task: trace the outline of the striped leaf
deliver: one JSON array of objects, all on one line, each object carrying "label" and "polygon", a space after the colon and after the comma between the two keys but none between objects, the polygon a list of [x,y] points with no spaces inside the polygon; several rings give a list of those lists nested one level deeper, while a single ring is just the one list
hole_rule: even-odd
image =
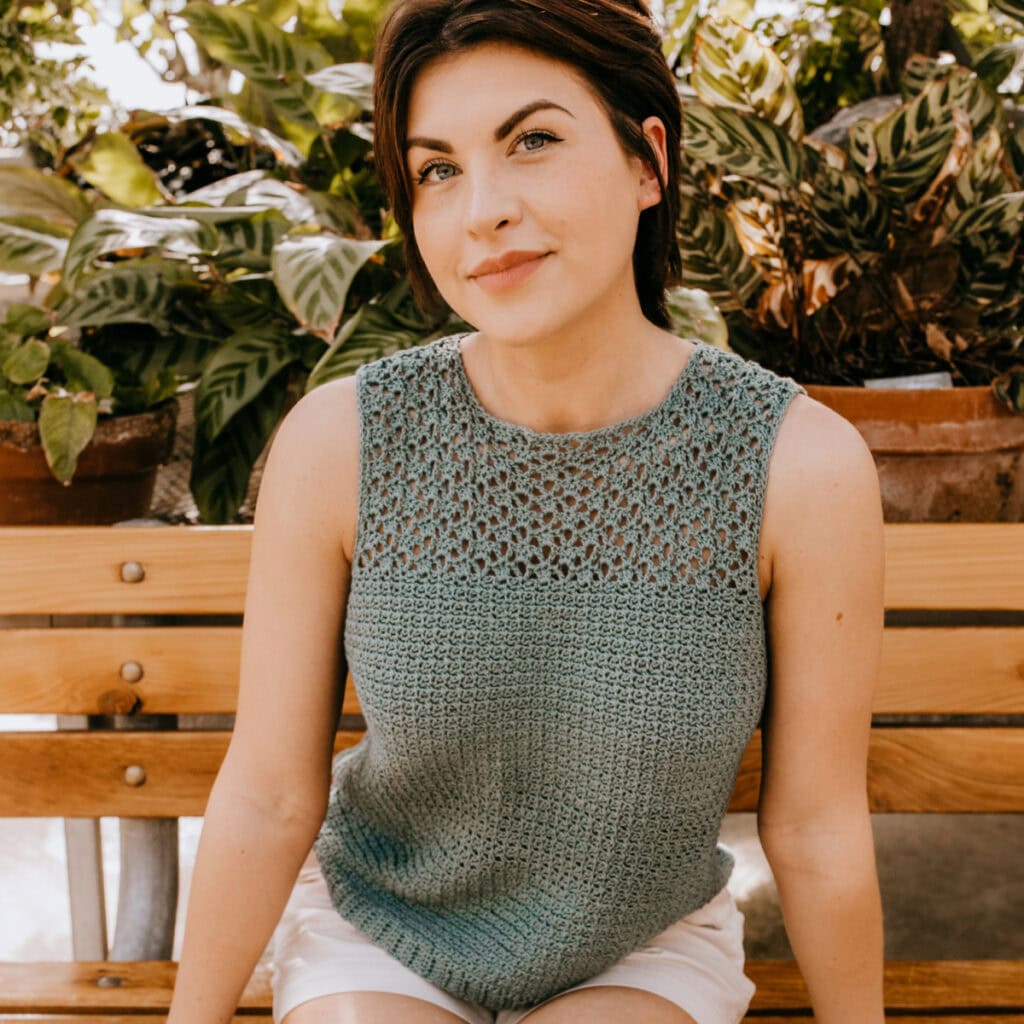
[{"label": "striped leaf", "polygon": [[944,62],[940,62],[934,58],[926,57],[921,54],[915,54],[906,62],[900,82],[900,90],[905,100],[909,101],[920,94],[931,83],[948,77],[956,65]]},{"label": "striped leaf", "polygon": [[879,193],[870,187],[861,175],[851,171],[844,171],[822,164],[814,180],[814,193],[810,203],[812,224],[814,235],[824,252],[829,255],[837,255],[849,252],[881,252],[887,249],[889,240],[890,212]]},{"label": "striped leaf", "polygon": [[167,330],[177,317],[175,308],[182,298],[182,289],[192,286],[198,290],[198,282],[192,268],[183,261],[154,258],[123,261],[104,268],[103,272],[84,277],[78,290],[72,293],[66,292],[54,308],[61,322],[76,326],[99,326],[116,323],[147,323],[159,330]]},{"label": "striped leaf", "polygon": [[1019,21],[1024,22],[1024,0],[992,0],[992,5],[1004,13],[1014,18]]},{"label": "striped leaf", "polygon": [[220,239],[215,261],[220,268],[235,269],[242,267],[252,270],[270,271],[271,265],[271,253],[278,240],[284,236],[291,226],[284,216],[277,210],[268,210],[245,217],[218,223],[217,230]]},{"label": "striped leaf", "polygon": [[782,188],[794,188],[799,184],[803,171],[803,151],[784,131],[764,119],[723,107],[714,108],[694,101],[684,105],[682,147],[687,155],[725,171]]},{"label": "striped leaf", "polygon": [[308,82],[323,91],[350,101],[357,112],[372,111],[373,82],[374,71],[372,63],[353,62],[352,63],[334,64],[305,76]]},{"label": "striped leaf", "polygon": [[676,68],[682,58],[692,50],[694,35],[700,11],[700,0],[670,0],[664,6],[664,26],[662,48],[669,67]]},{"label": "striped leaf", "polygon": [[82,190],[64,179],[35,168],[9,166],[0,168],[0,216],[34,216],[72,229],[91,212],[91,206]]},{"label": "striped leaf", "polygon": [[701,100],[710,105],[755,113],[780,129],[796,142],[802,140],[804,131],[803,115],[794,84],[782,60],[769,48],[760,43],[753,33],[734,22],[710,17],[702,23],[696,35],[691,83]]},{"label": "striped leaf", "polygon": [[280,329],[266,328],[262,330],[247,330],[229,337],[216,349],[206,366],[195,392],[195,417],[207,441],[215,441],[227,423],[264,390],[270,380],[285,367],[296,361],[297,351],[294,340],[288,332]]},{"label": "striped leaf", "polygon": [[[303,155],[293,144],[265,128],[251,123],[232,111],[219,107],[203,105],[196,105],[162,111],[160,115],[173,124],[198,119],[215,121],[228,129],[227,135],[234,140],[252,141],[271,151],[278,163],[295,168],[299,167],[304,161]],[[265,175],[264,171],[242,173]]]},{"label": "striped leaf", "polygon": [[272,252],[272,268],[273,278],[283,301],[303,326],[325,339],[333,337],[341,318],[346,296],[356,274],[367,260],[391,241],[360,241],[324,232],[318,233],[299,232],[290,234],[278,242]]},{"label": "striped leaf", "polygon": [[246,206],[247,190],[259,182],[269,177],[268,171],[256,169],[234,174],[188,193],[187,201],[177,206],[200,204],[207,206],[219,207]]},{"label": "striped leaf", "polygon": [[327,50],[313,39],[297,37],[278,28],[271,22],[238,8],[193,1],[180,12],[191,32],[215,58],[243,73],[249,81],[270,99],[279,117],[311,129],[353,116],[352,103],[321,91],[307,81],[306,76],[333,64]]},{"label": "striped leaf", "polygon": [[214,440],[208,440],[201,429],[196,431],[189,485],[203,524],[223,524],[233,521],[246,497],[253,467],[281,418],[284,408],[290,370],[286,369],[269,380],[261,391],[237,412]]},{"label": "striped leaf", "polygon": [[63,263],[68,246],[68,239],[56,230],[54,226],[38,218],[28,217],[0,218],[0,271],[15,274],[25,274],[36,276],[59,269]]},{"label": "striped leaf", "polygon": [[966,211],[1006,191],[1006,179],[1001,167],[1003,156],[1003,141],[998,131],[993,127],[977,141],[965,166],[957,177],[946,203],[943,213],[943,218],[947,226],[951,225]]},{"label": "striped leaf", "polygon": [[683,262],[685,286],[704,290],[723,314],[748,309],[753,303],[763,281],[754,263],[744,251],[728,218],[720,211],[684,197],[681,202],[679,241]]},{"label": "striped leaf", "polygon": [[874,140],[877,151],[876,177],[887,190],[909,203],[921,194],[942,166],[955,135],[950,112],[950,83],[948,79],[930,84],[913,100],[888,114],[874,126]]},{"label": "striped leaf", "polygon": [[1024,223],[1024,191],[999,195],[967,210],[953,223],[948,234],[952,238],[959,238],[991,232],[1019,237]]},{"label": "striped leaf", "polygon": [[875,137],[875,124],[869,119],[865,118],[855,122],[848,132],[848,155],[850,167],[858,171],[864,177],[874,180],[875,172],[878,165],[879,155]]},{"label": "striped leaf", "polygon": [[77,290],[82,276],[94,268],[102,258],[113,254],[126,255],[141,255],[154,250],[165,255],[193,255],[215,249],[217,242],[216,230],[211,226],[185,217],[143,215],[136,212],[106,209],[99,211],[81,224],[72,237],[65,257],[63,278],[66,287],[72,291]]}]

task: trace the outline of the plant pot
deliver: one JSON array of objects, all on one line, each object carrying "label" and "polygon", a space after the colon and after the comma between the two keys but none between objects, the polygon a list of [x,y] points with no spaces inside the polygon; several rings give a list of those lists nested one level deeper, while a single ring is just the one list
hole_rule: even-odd
[{"label": "plant pot", "polygon": [[158,468],[171,455],[177,416],[177,399],[172,398],[138,414],[100,417],[93,437],[80,455],[73,479],[66,487],[56,480],[47,465],[36,422],[0,420],[0,525],[100,525],[148,515]]},{"label": "plant pot", "polygon": [[1024,522],[1024,415],[1012,413],[999,403],[987,386],[918,389],[807,385],[808,394],[852,422],[864,437],[875,458],[880,480],[884,517],[887,522]]}]

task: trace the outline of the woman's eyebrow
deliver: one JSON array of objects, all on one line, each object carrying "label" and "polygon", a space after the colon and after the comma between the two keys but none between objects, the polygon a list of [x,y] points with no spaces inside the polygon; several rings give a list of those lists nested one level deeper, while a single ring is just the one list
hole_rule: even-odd
[{"label": "woman's eyebrow", "polygon": [[[556,102],[545,99],[538,99],[527,104],[520,108],[503,121],[496,129],[494,133],[494,141],[499,142],[506,138],[519,123],[531,114],[541,109],[558,109],[573,117],[570,111]],[[407,150],[415,146],[447,153],[454,152],[451,144],[443,140],[419,136],[407,138],[404,148]]]}]

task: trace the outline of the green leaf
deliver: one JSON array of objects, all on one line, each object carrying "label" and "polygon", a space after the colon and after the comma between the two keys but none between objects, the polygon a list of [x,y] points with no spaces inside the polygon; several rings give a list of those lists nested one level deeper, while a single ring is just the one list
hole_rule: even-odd
[{"label": "green leaf", "polygon": [[35,168],[15,167],[0,167],[0,214],[7,216],[33,216],[73,228],[81,220],[88,216],[92,209],[84,193],[73,184],[52,174]]},{"label": "green leaf", "polygon": [[50,362],[51,350],[47,343],[39,339],[31,339],[13,350],[5,359],[0,369],[6,379],[15,384],[32,384],[44,375]]},{"label": "green leaf", "polygon": [[59,269],[64,259],[68,246],[67,240],[53,232],[53,227],[35,218],[19,217],[15,218],[0,218],[0,271],[16,274],[26,274],[37,276]]},{"label": "green leaf", "polygon": [[270,380],[261,392],[240,409],[214,441],[209,441],[201,429],[196,432],[190,479],[190,489],[199,510],[201,521],[208,524],[224,524],[234,518],[245,499],[253,466],[282,416],[290,371],[286,369]]},{"label": "green leaf", "polygon": [[781,59],[769,48],[760,43],[752,32],[731,21],[709,18],[701,24],[696,36],[691,83],[701,100],[710,105],[755,113],[779,128],[797,143],[803,138],[804,127],[802,111],[793,81]]},{"label": "green leaf", "polygon": [[69,162],[84,179],[116,202],[131,207],[143,206],[160,202],[165,198],[155,174],[144,162],[133,144],[125,135],[115,131],[98,134],[84,154],[75,154],[69,157]]},{"label": "green leaf", "polygon": [[[255,125],[244,119],[235,112],[219,107],[204,105],[195,105],[162,111],[160,115],[173,124],[199,119],[217,122],[228,129],[228,137],[234,141],[252,141],[271,151],[278,163],[295,168],[302,166],[303,154],[290,142],[264,127]],[[236,178],[248,174],[266,175],[264,171],[254,171],[232,176]],[[190,193],[191,198],[195,198],[195,193]]]},{"label": "green leaf", "polygon": [[195,393],[195,416],[207,441],[214,441],[241,409],[263,392],[270,379],[296,360],[296,351],[291,334],[265,329],[262,333],[248,331],[230,337],[215,351],[207,364]]},{"label": "green leaf", "polygon": [[39,430],[46,459],[51,471],[58,481],[68,485],[77,467],[78,457],[93,437],[97,421],[97,398],[88,391],[75,394],[49,394],[44,397],[39,414]]},{"label": "green leaf", "polygon": [[803,152],[785,132],[766,120],[726,108],[714,108],[691,101],[684,106],[682,147],[687,155],[731,173],[784,188],[793,188],[800,182],[803,171]]},{"label": "green leaf", "polygon": [[1019,21],[1024,23],[1024,0],[992,0],[992,5],[1007,14]]},{"label": "green leaf", "polygon": [[888,248],[890,219],[889,209],[876,190],[872,189],[859,174],[851,171],[842,171],[822,163],[814,180],[814,193],[810,203],[812,222],[815,236],[825,253],[838,255],[850,252],[882,252]]},{"label": "green leaf", "polygon": [[61,322],[77,326],[98,326],[117,323],[148,323],[161,331],[169,328],[175,318],[175,308],[183,299],[182,289],[192,287],[198,292],[198,282],[191,266],[180,261],[155,258],[135,259],[114,264],[93,275],[84,278],[76,292],[64,294],[54,309]]},{"label": "green leaf", "polygon": [[304,77],[333,63],[328,52],[313,39],[298,37],[285,32],[271,23],[236,7],[217,6],[194,0],[180,12],[191,32],[215,58],[244,73],[249,80],[269,97],[280,117],[311,129],[351,114],[350,105],[317,90]]},{"label": "green leaf", "polygon": [[353,62],[332,65],[305,76],[307,81],[319,89],[350,101],[356,109],[356,113],[372,110],[374,68],[371,63]]},{"label": "green leaf", "polygon": [[327,233],[310,234],[302,232],[290,234],[277,243],[272,254],[273,278],[282,299],[303,326],[322,337],[333,337],[341,318],[348,290],[358,271],[369,258],[391,243],[387,241],[360,241]]},{"label": "green leaf", "polygon": [[7,310],[6,318],[3,325],[6,330],[12,332],[20,338],[25,338],[33,335],[47,332],[52,325],[52,317],[45,311],[35,306],[23,303],[12,303]]},{"label": "green leaf", "polygon": [[700,12],[700,0],[670,0],[664,7],[664,17],[665,27],[662,47],[669,67],[675,69],[683,58],[692,51],[694,32]]},{"label": "green leaf", "polygon": [[218,242],[215,228],[186,217],[164,217],[104,208],[80,225],[70,241],[64,264],[64,284],[70,290],[76,290],[83,275],[94,268],[101,258],[115,254],[137,255],[149,250],[155,250],[159,253],[186,256],[214,250]]},{"label": "green leaf", "polygon": [[743,249],[727,216],[718,210],[682,197],[679,238],[684,270],[684,286],[703,289],[722,313],[744,310],[756,303],[756,295],[763,285],[763,281],[755,265]]},{"label": "green leaf", "polygon": [[269,210],[252,214],[246,217],[218,223],[217,228],[220,242],[216,255],[216,264],[223,269],[245,268],[253,270],[269,270],[271,266],[271,253],[278,240],[284,236],[291,226],[285,217],[278,210]]},{"label": "green leaf", "polygon": [[71,391],[91,391],[99,398],[109,397],[113,393],[114,385],[114,376],[110,369],[93,356],[63,341],[57,341],[53,348],[54,361],[64,373],[67,382],[66,387]]},{"label": "green leaf", "polygon": [[725,347],[728,343],[728,329],[725,321],[707,293],[701,289],[674,287],[667,291],[666,300],[671,322],[671,332],[678,336],[703,340],[718,347]]},{"label": "green leaf", "polygon": [[0,390],[0,420],[12,420],[22,422],[33,422],[36,418],[36,409],[19,395],[10,393]]}]

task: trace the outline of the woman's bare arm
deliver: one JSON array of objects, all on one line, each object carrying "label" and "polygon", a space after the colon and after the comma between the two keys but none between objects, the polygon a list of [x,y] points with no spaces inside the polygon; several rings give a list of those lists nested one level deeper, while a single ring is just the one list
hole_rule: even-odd
[{"label": "woman's bare arm", "polygon": [[231,742],[209,799],[192,879],[183,948],[167,1024],[226,1024],[232,1017],[240,997],[278,921],[326,811],[335,733],[344,689],[343,629],[350,568],[341,540],[353,508],[358,468],[358,422],[353,377],[328,383],[304,396],[278,427],[264,471],[257,502],[244,616],[237,715]]},{"label": "woman's bare arm", "polygon": [[762,784],[758,817],[759,836],[776,879],[786,928],[820,1024],[883,1024],[883,927],[872,833],[866,791],[866,772],[872,699],[878,675],[884,619],[884,530],[877,472],[869,449],[854,426],[819,403],[798,395],[784,420],[776,442],[764,514],[770,518],[772,581],[766,607],[771,670],[764,734]]}]

